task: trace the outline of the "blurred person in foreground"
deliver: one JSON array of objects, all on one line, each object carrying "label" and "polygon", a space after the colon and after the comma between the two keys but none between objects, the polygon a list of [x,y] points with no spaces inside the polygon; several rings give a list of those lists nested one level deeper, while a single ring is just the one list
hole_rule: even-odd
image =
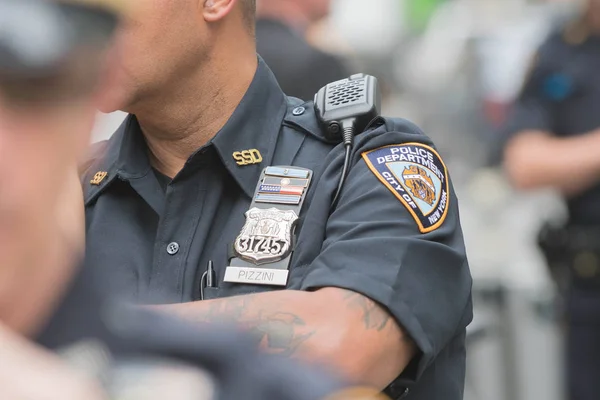
[{"label": "blurred person in foreground", "polygon": [[345,78],[350,75],[343,60],[333,55],[316,48],[306,40],[306,32],[312,24],[318,22],[329,15],[332,0],[257,0],[257,11],[256,32],[258,54],[262,56],[275,75],[284,93],[307,101],[312,99],[319,89],[329,83]]},{"label": "blurred person in foreground", "polygon": [[524,190],[548,187],[558,190],[566,199],[569,213],[568,223],[563,227],[545,226],[539,236],[539,243],[566,304],[565,313],[566,320],[568,388],[570,400],[597,400],[600,390],[600,0],[588,0],[584,14],[552,34],[538,51],[531,70],[506,127],[511,136],[505,149],[504,162],[509,177],[516,187]]},{"label": "blurred person in foreground", "polygon": [[76,169],[78,160],[88,145],[98,100],[107,88],[113,58],[112,35],[125,8],[121,0],[0,0],[0,398],[8,400],[105,400],[110,398],[187,400],[216,399],[229,400],[248,399],[315,400],[348,398],[373,399],[378,393],[358,389],[347,392],[335,381],[293,363],[258,353],[252,341],[228,328],[192,328],[177,320],[143,311],[125,308],[104,295],[92,271],[79,268],[84,245],[83,205],[81,188]]},{"label": "blurred person in foreground", "polygon": [[[122,82],[104,101],[102,111],[124,110],[130,115],[108,141],[97,143],[82,179],[86,206],[86,267],[108,274],[113,295],[200,323],[229,321],[253,333],[261,347],[270,353],[325,364],[349,379],[401,398],[409,392],[410,399],[457,400],[463,397],[465,365],[465,329],[472,317],[470,275],[459,218],[458,203],[446,167],[430,139],[415,125],[403,119],[372,118],[370,126],[357,128],[352,148],[326,138],[314,104],[285,95],[266,63],[257,55],[255,37],[255,5],[253,0],[152,0],[143,16],[136,17],[123,31]],[[348,174],[336,205],[332,205],[347,154]],[[343,83],[353,93],[363,81],[355,79]]]}]

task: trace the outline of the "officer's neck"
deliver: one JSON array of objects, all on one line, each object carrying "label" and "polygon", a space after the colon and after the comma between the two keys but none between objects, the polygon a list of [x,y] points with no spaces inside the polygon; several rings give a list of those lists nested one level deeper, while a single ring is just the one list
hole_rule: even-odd
[{"label": "officer's neck", "polygon": [[213,138],[226,123],[238,106],[251,83],[256,71],[258,63],[255,52],[251,57],[231,62],[232,68],[217,66],[209,66],[197,76],[171,86],[157,97],[156,101],[146,104],[134,112],[146,139],[151,165],[162,173],[172,178],[177,175],[191,155]]}]

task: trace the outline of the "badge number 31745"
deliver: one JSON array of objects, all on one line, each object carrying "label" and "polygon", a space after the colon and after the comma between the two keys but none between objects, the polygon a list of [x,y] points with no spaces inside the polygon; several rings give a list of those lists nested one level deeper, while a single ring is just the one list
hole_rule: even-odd
[{"label": "badge number 31745", "polygon": [[240,238],[238,246],[238,251],[241,253],[263,255],[271,255],[278,256],[282,253],[282,249],[288,244],[283,240],[272,238],[258,237],[254,237]]}]

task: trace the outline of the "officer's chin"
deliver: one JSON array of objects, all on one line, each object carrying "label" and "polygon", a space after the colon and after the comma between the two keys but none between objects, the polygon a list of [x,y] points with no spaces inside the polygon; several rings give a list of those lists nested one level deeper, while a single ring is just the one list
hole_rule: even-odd
[{"label": "officer's chin", "polygon": [[106,114],[122,110],[128,102],[130,94],[126,88],[129,86],[127,76],[121,67],[117,64],[109,66],[105,74],[100,81],[99,89],[95,97],[96,108],[101,112]]},{"label": "officer's chin", "polygon": [[112,93],[104,93],[99,96],[96,104],[96,108],[101,112],[105,114],[109,114],[115,112],[123,110],[126,106],[127,102],[125,100],[126,96],[123,94],[115,91]]}]

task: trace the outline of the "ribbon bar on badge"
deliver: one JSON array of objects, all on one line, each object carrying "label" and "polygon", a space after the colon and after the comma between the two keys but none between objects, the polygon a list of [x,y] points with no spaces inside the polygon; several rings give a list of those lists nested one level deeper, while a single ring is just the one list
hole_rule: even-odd
[{"label": "ribbon bar on badge", "polygon": [[290,178],[295,178],[308,179],[310,172],[307,170],[302,170],[290,168],[272,167],[267,167],[265,171],[265,175],[278,176]]},{"label": "ribbon bar on badge", "polygon": [[301,195],[291,195],[269,194],[258,194],[254,200],[258,203],[275,203],[284,204],[299,205],[302,197]]},{"label": "ribbon bar on badge", "polygon": [[265,176],[261,184],[267,185],[288,186],[307,188],[310,182],[310,179],[295,179],[280,177],[269,176]]},{"label": "ribbon bar on badge", "polygon": [[302,195],[304,191],[303,187],[286,186],[276,185],[264,185],[264,184],[259,187],[259,193],[277,194],[288,195],[298,195],[298,196]]}]

